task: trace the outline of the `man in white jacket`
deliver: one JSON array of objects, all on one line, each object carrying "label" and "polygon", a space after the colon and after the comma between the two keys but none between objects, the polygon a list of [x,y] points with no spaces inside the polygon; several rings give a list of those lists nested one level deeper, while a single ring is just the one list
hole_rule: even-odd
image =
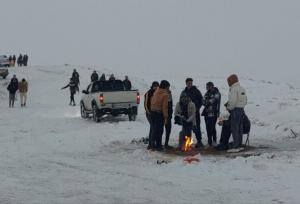
[{"label": "man in white jacket", "polygon": [[233,139],[234,144],[233,148],[239,148],[242,146],[243,142],[243,119],[245,114],[244,109],[247,103],[247,97],[245,89],[240,85],[237,75],[233,74],[233,75],[229,76],[227,80],[228,84],[230,88],[229,91],[229,95],[228,99],[227,108],[231,115],[231,128]]}]

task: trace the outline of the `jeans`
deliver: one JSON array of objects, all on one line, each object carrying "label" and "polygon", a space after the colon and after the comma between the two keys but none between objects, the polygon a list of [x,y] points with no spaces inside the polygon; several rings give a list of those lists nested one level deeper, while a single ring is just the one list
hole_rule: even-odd
[{"label": "jeans", "polygon": [[151,115],[152,129],[151,139],[152,139],[151,143],[152,147],[158,148],[162,148],[162,137],[164,129],[164,118],[162,113],[151,111]]},{"label": "jeans", "polygon": [[9,93],[9,107],[13,107],[14,105],[15,97],[15,93]]},{"label": "jeans", "polygon": [[216,116],[212,117],[205,116],[206,129],[207,131],[208,143],[209,145],[212,145],[213,140],[215,142],[217,141],[217,137],[216,126],[217,118]]},{"label": "jeans", "polygon": [[165,146],[167,146],[168,145],[171,132],[172,126],[172,119],[170,118],[169,117],[168,122],[165,126],[166,135],[165,142]]},{"label": "jeans", "polygon": [[200,125],[201,121],[200,116],[200,111],[198,110],[196,110],[196,128],[193,128],[193,130],[196,136],[197,142],[200,143],[202,139],[201,129]]},{"label": "jeans", "polygon": [[243,108],[235,108],[230,112],[231,116],[231,130],[233,138],[234,146],[232,147],[236,148],[241,147],[243,143],[243,121],[245,113]]}]

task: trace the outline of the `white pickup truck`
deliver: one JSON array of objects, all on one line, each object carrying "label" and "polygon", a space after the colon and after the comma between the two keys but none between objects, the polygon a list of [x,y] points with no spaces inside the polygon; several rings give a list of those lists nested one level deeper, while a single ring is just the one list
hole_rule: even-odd
[{"label": "white pickup truck", "polygon": [[112,116],[116,116],[122,114],[127,114],[130,121],[135,121],[138,111],[138,106],[140,102],[140,95],[138,90],[132,90],[126,91],[123,82],[120,80],[115,80],[113,81],[100,81],[92,82],[87,88],[87,89],[82,91],[83,95],[80,102],[81,116],[83,118],[87,118],[91,114],[94,121],[99,122],[104,115],[111,114]]}]

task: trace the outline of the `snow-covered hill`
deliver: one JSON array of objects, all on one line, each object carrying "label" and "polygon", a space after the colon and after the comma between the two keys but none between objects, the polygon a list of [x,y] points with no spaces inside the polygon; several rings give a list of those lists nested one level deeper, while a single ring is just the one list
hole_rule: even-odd
[{"label": "snow-covered hill", "polygon": [[[246,111],[253,123],[251,141],[252,145],[266,145],[274,148],[259,156],[230,158],[219,156],[199,156],[200,163],[187,164],[183,162],[183,157],[170,156],[159,153],[146,151],[144,144],[131,144],[132,140],[146,137],[148,133],[148,125],[141,105],[137,122],[129,122],[126,117],[109,118],[100,123],[81,119],[79,107],[69,107],[69,91],[59,89],[67,84],[73,69],[77,69],[81,77],[81,90],[87,86],[94,68],[100,73],[104,72],[108,74],[115,72],[107,69],[67,65],[65,66],[36,66],[25,68],[11,68],[8,80],[0,80],[0,186],[0,203],[238,203],[299,203],[300,179],[299,175],[300,163],[300,136],[295,137],[290,130],[300,135],[299,119],[298,114],[300,110],[300,89],[292,87],[288,83],[256,80],[246,77],[241,77],[241,82],[248,92],[249,102]],[[179,93],[184,86],[185,73],[175,71],[170,74],[163,70],[160,74],[129,74],[134,86],[143,94],[153,80],[167,79],[171,82],[174,101],[178,100]],[[8,94],[5,88],[14,72],[19,79],[26,78],[29,83],[28,107],[21,108],[18,100],[14,109],[8,108]],[[207,69],[206,73],[193,73],[195,84],[204,92],[205,82],[212,81],[219,87],[225,102],[227,94],[226,76],[213,73]],[[171,144],[176,146],[179,127],[173,126]],[[168,160],[167,164],[158,165],[156,160]],[[116,77],[123,78],[125,73],[117,72]],[[81,94],[77,94],[75,99],[78,105]]]}]

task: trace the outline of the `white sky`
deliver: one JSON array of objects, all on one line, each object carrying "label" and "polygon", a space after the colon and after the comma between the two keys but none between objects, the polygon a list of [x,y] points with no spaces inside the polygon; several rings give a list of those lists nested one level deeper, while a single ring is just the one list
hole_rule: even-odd
[{"label": "white sky", "polygon": [[29,54],[31,64],[36,65],[69,63],[70,64],[95,65],[103,66],[114,69],[153,71],[180,69],[191,71],[207,69],[228,73],[235,72],[240,74],[264,78],[289,80],[293,82],[298,81],[300,60],[300,1],[295,0],[203,0],[76,0],[0,0],[1,11],[0,15],[1,23],[0,54],[25,53]]}]

